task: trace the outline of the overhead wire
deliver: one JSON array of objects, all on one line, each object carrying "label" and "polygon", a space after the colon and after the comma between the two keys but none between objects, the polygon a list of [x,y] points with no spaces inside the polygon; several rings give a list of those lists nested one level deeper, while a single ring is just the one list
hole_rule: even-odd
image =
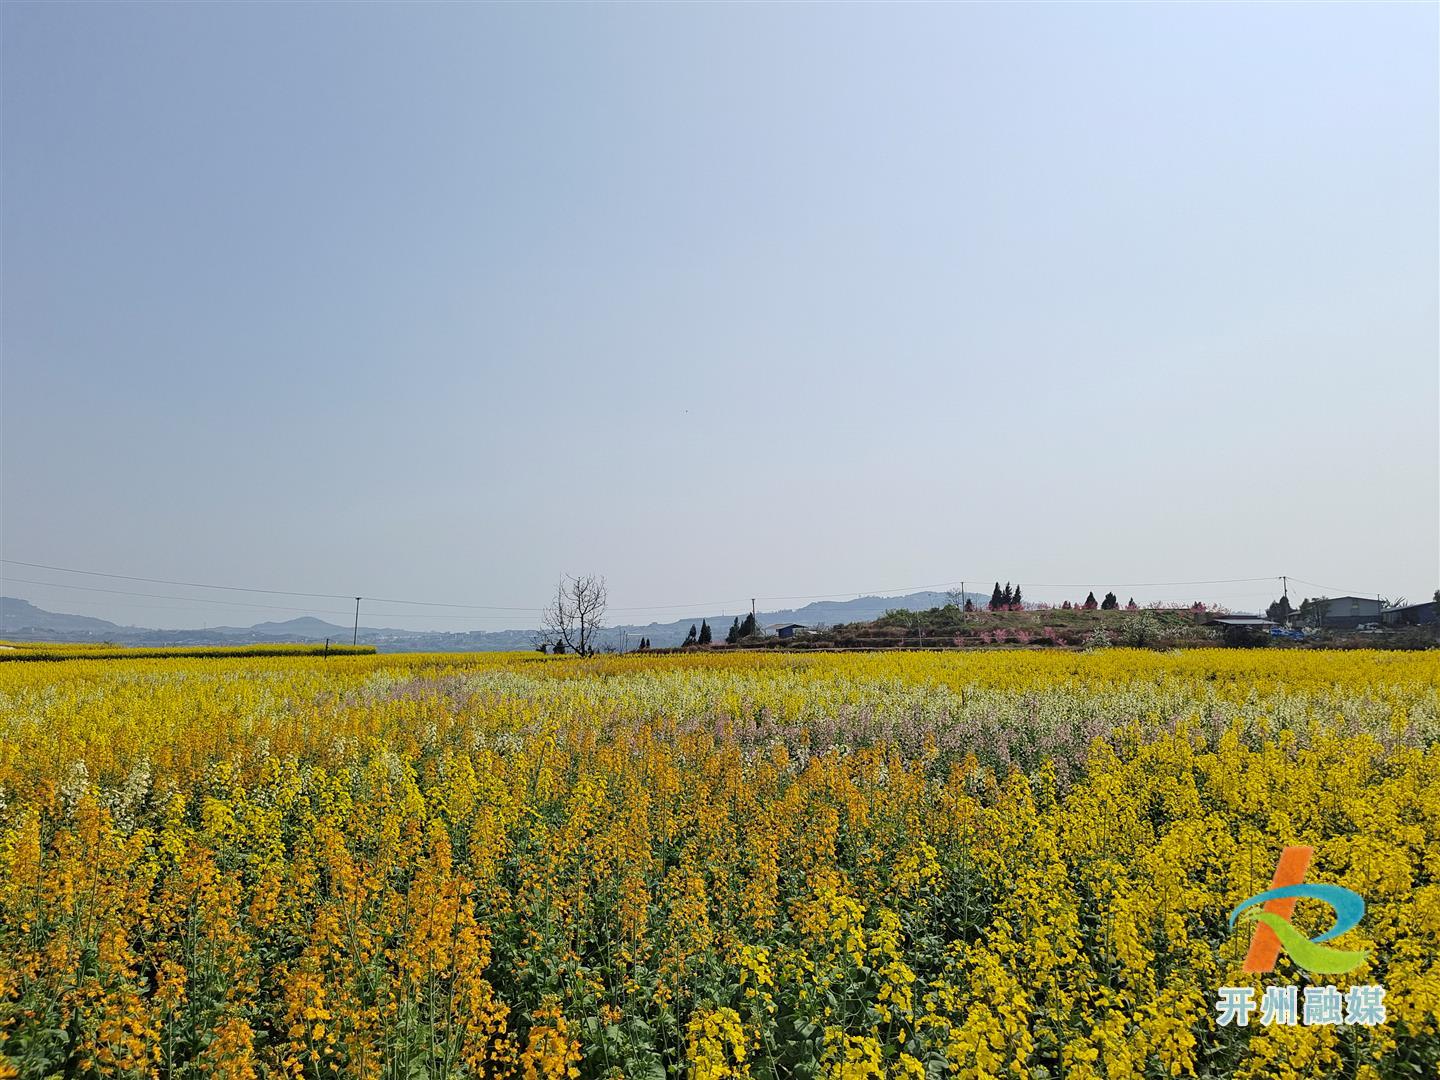
[{"label": "overhead wire", "polygon": [[[861,599],[872,596],[881,599],[898,594],[943,590],[989,579],[989,575],[976,575],[930,584],[813,594],[766,595],[717,601],[610,606],[608,611],[656,615],[677,611],[726,611],[753,603]],[[346,600],[356,599],[355,595],[258,587],[122,574],[0,557],[0,564],[120,581],[130,581],[187,588],[271,596]],[[371,609],[365,613],[370,617],[499,620],[510,616],[433,613],[409,611],[377,612],[372,609],[377,604],[405,607],[444,608],[456,613],[485,611],[536,614],[540,609],[533,606],[505,605],[360,596]],[[349,616],[353,611],[219,600],[207,597],[148,593],[11,577],[7,580],[39,586],[222,606]],[[1276,580],[1277,574],[1243,578],[1103,583],[1100,587],[1122,588],[1174,588],[1207,585],[1238,584]],[[1020,582],[1016,584],[1027,589],[1064,588],[1094,588],[1092,583]],[[1260,594],[1229,594],[1233,597]]]}]

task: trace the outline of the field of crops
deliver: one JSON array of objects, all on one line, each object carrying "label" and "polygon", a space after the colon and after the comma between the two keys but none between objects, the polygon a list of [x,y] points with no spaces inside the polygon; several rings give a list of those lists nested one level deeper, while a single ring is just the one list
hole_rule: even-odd
[{"label": "field of crops", "polygon": [[[530,655],[39,661],[0,668],[0,1074],[30,1077],[822,1077],[1420,1077],[1440,1070],[1440,669],[1433,653],[1210,651],[1163,653],[1112,649],[1083,654],[1023,651],[933,654],[628,656],[583,660]],[[1251,932],[1226,923],[1233,906],[1267,887],[1283,846],[1313,845],[1310,880],[1342,884],[1365,898],[1364,920],[1334,943],[1370,956],[1347,975],[1309,975],[1283,953],[1269,975],[1241,970]],[[1219,987],[1383,985],[1383,1023],[1216,1023]],[[1315,936],[1332,920],[1323,902],[1301,899],[1294,925]]]},{"label": "field of crops", "polygon": [[128,659],[257,657],[359,655],[375,654],[377,650],[374,645],[312,644],[253,644],[229,646],[166,646],[154,647],[117,645],[112,643],[17,642],[0,642],[0,662],[18,662],[81,659]]}]

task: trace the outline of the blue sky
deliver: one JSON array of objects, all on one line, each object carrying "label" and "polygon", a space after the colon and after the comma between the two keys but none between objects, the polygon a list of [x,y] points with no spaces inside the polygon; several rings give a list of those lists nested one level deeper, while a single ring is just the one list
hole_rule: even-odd
[{"label": "blue sky", "polygon": [[[9,3],[3,7],[3,542],[5,558],[141,576],[538,609],[562,570],[605,573],[617,608],[868,591],[960,580],[1080,583],[1168,582],[1290,574],[1340,590],[1426,598],[1440,582],[1437,9],[1432,5],[118,5]],[[226,595],[8,567],[3,590],[46,607],[158,626],[289,618],[310,601],[272,597],[273,612],[172,599]],[[392,609],[375,623],[448,628],[523,625],[524,613]],[[1140,599],[1202,596],[1244,609],[1266,603],[1268,583],[1128,589]],[[144,599],[15,580],[151,591]]]}]

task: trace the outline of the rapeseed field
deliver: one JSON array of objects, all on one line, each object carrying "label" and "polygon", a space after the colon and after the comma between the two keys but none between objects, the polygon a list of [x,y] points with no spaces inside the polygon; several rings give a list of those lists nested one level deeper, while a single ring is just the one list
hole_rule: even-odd
[{"label": "rapeseed field", "polygon": [[[1426,653],[1101,650],[1090,653],[1016,651],[795,656],[747,653],[571,658],[532,655],[79,659],[0,666],[0,1075],[31,1077],[331,1078],[994,1077],[1421,1077],[1440,1070],[1440,666]],[[1311,974],[1283,952],[1268,974],[1243,970],[1253,926],[1230,924],[1231,909],[1268,886],[1281,850],[1313,847],[1309,876],[1363,896],[1365,917],[1333,944],[1367,956],[1346,975]],[[1382,1022],[1220,1023],[1219,988],[1360,986],[1384,987]],[[1301,898],[1293,923],[1316,937],[1334,920],[1324,902]]]}]

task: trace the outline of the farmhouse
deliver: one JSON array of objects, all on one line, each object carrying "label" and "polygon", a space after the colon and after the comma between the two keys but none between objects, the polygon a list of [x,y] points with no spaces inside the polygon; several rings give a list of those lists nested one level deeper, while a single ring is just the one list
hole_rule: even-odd
[{"label": "farmhouse", "polygon": [[778,623],[766,628],[769,633],[781,639],[787,639],[795,637],[797,633],[801,634],[809,632],[809,627],[804,624],[792,623]]},{"label": "farmhouse", "polygon": [[1335,598],[1324,598],[1309,600],[1302,604],[1295,617],[1295,621],[1305,625],[1323,628],[1353,628],[1369,623],[1379,623],[1381,607],[1378,597],[1343,596]]},{"label": "farmhouse", "polygon": [[1214,617],[1206,621],[1205,625],[1220,629],[1227,644],[1233,645],[1254,644],[1258,642],[1263,634],[1277,625],[1274,621],[1257,615],[1240,613],[1231,615]]},{"label": "farmhouse", "polygon": [[1435,601],[1386,608],[1383,613],[1383,623],[1387,626],[1432,625],[1440,620],[1437,614],[1440,604]]}]

